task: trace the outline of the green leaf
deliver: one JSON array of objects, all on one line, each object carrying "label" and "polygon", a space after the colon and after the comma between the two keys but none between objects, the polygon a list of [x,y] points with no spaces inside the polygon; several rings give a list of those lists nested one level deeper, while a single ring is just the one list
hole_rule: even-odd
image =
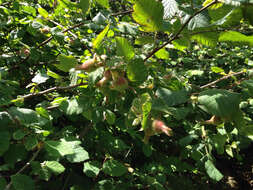
[{"label": "green leaf", "polygon": [[168,51],[164,48],[161,49],[155,53],[155,56],[159,59],[169,59],[169,55]]},{"label": "green leaf", "polygon": [[220,172],[214,165],[212,162],[213,161],[207,160],[205,163],[205,167],[206,171],[210,178],[216,181],[220,181],[223,177],[223,176]]},{"label": "green leaf", "polygon": [[5,188],[7,184],[6,180],[2,177],[0,179],[0,189],[4,189]]},{"label": "green leaf", "polygon": [[[195,30],[195,29],[208,27],[210,24],[210,18],[206,11],[205,11],[198,14],[192,18],[188,24],[188,30]],[[183,20],[183,23],[187,21],[186,20],[190,17],[189,16],[187,13]]]},{"label": "green leaf", "polygon": [[58,175],[64,172],[65,171],[65,167],[63,165],[56,161],[47,161],[44,163],[47,168],[56,175]]},{"label": "green leaf", "polygon": [[111,111],[107,109],[106,111],[105,109],[104,115],[107,122],[107,123],[111,125],[115,123],[116,118],[115,114]]},{"label": "green leaf", "polygon": [[164,19],[169,19],[176,15],[180,10],[179,10],[178,6],[178,2],[175,0],[162,0],[162,3],[164,7]]},{"label": "green leaf", "polygon": [[223,32],[220,34],[219,41],[222,42],[233,42],[239,44],[237,43],[242,44],[249,44],[247,45],[253,46],[253,36],[247,36],[238,32],[234,31],[226,31],[228,32]]},{"label": "green leaf", "polygon": [[158,88],[156,92],[156,95],[158,99],[162,101],[162,102],[168,106],[173,106],[187,102],[189,99],[188,92],[184,90],[176,91],[172,91],[168,89],[164,88]]},{"label": "green leaf", "polygon": [[89,9],[90,5],[90,0],[80,0],[80,4],[79,4],[81,8],[84,15],[86,14]]},{"label": "green leaf", "polygon": [[82,148],[82,147],[78,145],[74,145],[73,149],[74,153],[66,156],[67,160],[71,162],[71,163],[75,163],[82,162],[89,159],[89,155],[87,151]]},{"label": "green leaf", "polygon": [[35,190],[35,185],[33,180],[29,176],[21,174],[19,174],[11,176],[11,181],[13,185],[16,190]]},{"label": "green leaf", "polygon": [[117,55],[122,56],[124,56],[126,60],[129,60],[133,58],[135,54],[134,55],[134,50],[133,48],[128,41],[128,40],[122,37],[116,37],[117,51]]},{"label": "green leaf", "polygon": [[109,0],[96,0],[97,3],[108,9],[109,7],[110,9],[109,4]]},{"label": "green leaf", "polygon": [[244,81],[243,81],[241,85],[245,88],[247,88],[251,95],[252,97],[253,95],[253,80],[246,80]]},{"label": "green leaf", "polygon": [[219,20],[218,20],[214,23],[211,25],[216,25],[224,27],[232,27],[239,26],[240,24],[240,22],[243,17],[242,9],[240,8],[234,8]]},{"label": "green leaf", "polygon": [[136,0],[134,7],[134,11],[132,15],[135,21],[141,25],[142,25],[145,30],[151,32],[158,31],[162,31],[163,29],[163,7],[161,3],[157,1],[153,0],[138,0],[137,2]]},{"label": "green leaf", "polygon": [[38,141],[36,137],[37,136],[30,135],[32,136],[29,136],[26,138],[24,143],[25,147],[28,151],[33,149],[38,145]]},{"label": "green leaf", "polygon": [[60,106],[59,108],[67,115],[75,115],[79,114],[83,112],[83,109],[81,105],[80,107],[78,100],[75,98],[71,98],[73,99],[61,102]]},{"label": "green leaf", "polygon": [[4,132],[0,132],[0,156],[2,156],[9,148],[10,142],[10,137],[11,139],[10,134],[10,133],[6,131],[2,131]]},{"label": "green leaf", "polygon": [[232,119],[239,112],[239,108],[240,98],[239,94],[231,92],[226,90],[218,89],[210,89],[212,90],[208,90],[201,92],[198,98],[199,103],[201,104],[201,108],[212,115],[214,115],[218,116],[222,118]]},{"label": "green leaf", "polygon": [[127,65],[127,75],[128,79],[132,82],[136,82],[140,83],[144,82],[147,78],[148,76],[148,72],[147,68],[144,63],[142,59],[134,59],[129,63]]},{"label": "green leaf", "polygon": [[20,10],[23,11],[25,13],[29,14],[35,17],[36,15],[36,9],[31,6],[24,6],[26,5],[22,6],[21,5]]},{"label": "green leaf", "polygon": [[40,163],[37,161],[33,161],[32,163],[31,161],[32,170],[32,174],[34,175],[38,175],[40,179],[42,179],[46,181],[48,181],[50,179],[51,175],[51,173],[44,163]]},{"label": "green leaf", "polygon": [[218,39],[218,33],[214,32],[205,32],[203,33],[198,34],[191,36],[192,41],[193,40],[196,40],[198,43],[209,46],[213,47],[217,45]]},{"label": "green leaf", "polygon": [[225,135],[217,134],[213,136],[212,139],[212,140],[214,144],[218,154],[220,154],[220,155],[224,153],[224,147],[227,139]]},{"label": "green leaf", "polygon": [[69,56],[61,54],[61,55],[58,56],[58,59],[60,63],[58,64],[54,64],[58,69],[65,72],[69,72],[70,69],[75,67],[78,63],[78,61],[73,56]]},{"label": "green leaf", "polygon": [[142,148],[142,150],[144,154],[146,157],[150,157],[152,154],[152,148],[150,144],[147,144],[143,143]]},{"label": "green leaf", "polygon": [[38,7],[38,10],[39,14],[45,18],[48,18],[48,12],[44,9],[40,7],[39,9]]},{"label": "green leaf", "polygon": [[34,110],[24,108],[12,107],[11,107],[8,112],[14,117],[22,124],[26,126],[33,126],[37,124],[38,124],[38,120],[39,118],[37,114]]},{"label": "green leaf", "polygon": [[104,38],[109,30],[110,26],[109,23],[104,29],[103,31],[99,33],[99,34],[93,42],[93,48],[95,49],[99,49]]},{"label": "green leaf", "polygon": [[83,171],[88,177],[95,177],[99,174],[101,166],[101,164],[97,161],[93,161],[89,162],[85,162],[84,164]]},{"label": "green leaf", "polygon": [[123,175],[127,172],[127,168],[121,163],[116,160],[110,160],[106,161],[103,165],[103,169],[102,167],[103,172],[113,177],[118,177]]},{"label": "green leaf", "polygon": [[13,165],[18,162],[22,161],[26,158],[27,154],[27,152],[23,144],[11,144],[7,152],[5,153],[4,158],[5,162],[11,165]]},{"label": "green leaf", "polygon": [[252,15],[253,9],[253,5],[251,4],[247,4],[249,5],[245,5],[243,8],[243,15],[244,19],[248,21],[252,26],[253,24],[253,13]]},{"label": "green leaf", "polygon": [[49,77],[46,73],[46,72],[42,70],[43,71],[40,71],[33,77],[32,82],[39,84],[45,83],[49,78]]},{"label": "green leaf", "polygon": [[48,152],[51,155],[55,157],[66,156],[64,155],[74,154],[74,151],[72,147],[72,144],[65,141],[45,141],[45,148]]},{"label": "green leaf", "polygon": [[20,129],[16,131],[13,133],[13,139],[16,140],[20,140],[24,138],[25,135],[26,137],[26,132],[25,134],[24,130]]},{"label": "green leaf", "polygon": [[142,117],[142,124],[141,122],[142,126],[142,130],[143,128],[144,130],[148,127],[149,119],[148,121],[149,117],[149,116],[152,106],[152,105],[151,101],[149,101],[145,102],[142,106],[142,114],[143,112]]}]

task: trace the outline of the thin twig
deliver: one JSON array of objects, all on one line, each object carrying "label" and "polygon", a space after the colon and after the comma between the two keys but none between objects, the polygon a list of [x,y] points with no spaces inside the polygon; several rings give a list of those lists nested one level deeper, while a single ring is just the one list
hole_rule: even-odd
[{"label": "thin twig", "polygon": [[[33,155],[31,159],[18,171],[15,175],[19,174],[25,170],[31,163],[34,159],[35,161],[35,159],[38,155],[41,149],[39,148]],[[10,182],[5,188],[4,190],[9,190],[11,188],[12,182]]]},{"label": "thin twig", "polygon": [[224,76],[221,78],[207,84],[200,87],[200,89],[206,88],[214,85],[219,82],[234,76],[240,75],[245,73],[245,71],[242,71],[238,72],[226,75],[227,76]]},{"label": "thin twig", "polygon": [[194,17],[202,12],[211,6],[217,3],[218,1],[219,0],[215,0],[211,2],[197,11],[186,20],[186,21],[181,27],[178,31],[178,32],[173,35],[172,36],[169,40],[170,41],[168,41],[159,47],[155,48],[152,52],[150,52],[144,60],[145,63],[150,57],[151,57],[158,51],[166,46],[176,39],[177,39],[179,35],[187,25]]},{"label": "thin twig", "polygon": [[[81,23],[77,24],[67,29],[63,30],[63,33],[68,32],[71,30],[81,26],[85,24],[84,23]],[[52,36],[50,37],[37,46],[37,48],[42,47],[43,46],[49,42],[54,38]]]},{"label": "thin twig", "polygon": [[116,16],[121,15],[125,15],[133,12],[133,10],[126,10],[128,11],[124,11],[116,13],[111,14],[110,16]]},{"label": "thin twig", "polygon": [[[59,23],[53,20],[49,19],[47,19],[48,21],[54,24],[63,28],[64,30],[65,27]],[[67,32],[75,38],[77,38],[77,37],[73,32],[69,31]]]},{"label": "thin twig", "polygon": [[85,85],[89,84],[87,83],[81,83],[79,84],[78,84],[70,86],[66,86],[62,87],[56,86],[43,91],[37,92],[39,93],[34,93],[26,95],[25,95],[19,98],[26,99],[33,97],[42,95],[47,94],[53,91],[66,90],[70,90],[70,89]]}]

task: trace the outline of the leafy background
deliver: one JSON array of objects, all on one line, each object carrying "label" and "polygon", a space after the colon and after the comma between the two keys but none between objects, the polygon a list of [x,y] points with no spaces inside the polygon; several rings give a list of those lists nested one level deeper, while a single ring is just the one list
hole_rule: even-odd
[{"label": "leafy background", "polygon": [[[252,67],[253,63],[253,32],[253,1],[231,0],[226,1],[126,0],[14,0],[0,0],[0,142],[0,189],[10,190],[68,189],[72,190],[91,189],[177,189],[179,185],[183,189],[252,189],[253,91]],[[96,54],[101,62],[88,70],[78,70],[81,64],[85,64]],[[104,85],[97,85],[103,80],[107,71],[111,75]],[[154,121],[162,121],[163,125],[160,129],[155,127]],[[101,56],[106,55],[105,61]]]}]

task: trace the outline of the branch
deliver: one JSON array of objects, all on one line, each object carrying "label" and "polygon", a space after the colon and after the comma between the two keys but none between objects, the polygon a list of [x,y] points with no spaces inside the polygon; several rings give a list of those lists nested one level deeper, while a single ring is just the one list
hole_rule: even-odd
[{"label": "branch", "polygon": [[[38,155],[41,149],[40,147],[33,155],[31,159],[18,171],[15,175],[19,174],[25,170],[30,164],[34,159],[35,161],[35,159]],[[9,190],[11,188],[12,182],[10,182],[5,188],[4,190]]]},{"label": "branch", "polygon": [[[85,24],[83,22],[78,24],[77,24],[67,29],[63,30],[63,33],[68,32],[71,30],[81,26]],[[50,37],[37,46],[37,48],[39,48],[43,46],[49,42],[54,38],[52,36]]]},{"label": "branch", "polygon": [[60,86],[53,87],[49,89],[43,91],[37,92],[39,93],[34,93],[26,95],[19,97],[20,98],[27,99],[33,97],[42,95],[47,94],[53,91],[64,90],[69,90],[83,85],[87,85],[89,83],[82,83],[78,84],[70,86],[58,87]]},{"label": "branch", "polygon": [[[62,28],[66,28],[64,26],[57,22],[53,20],[49,19],[47,19],[48,21],[56,25],[61,27]],[[69,31],[67,32],[75,38],[77,38],[77,37],[73,32]]]},{"label": "branch", "polygon": [[200,87],[200,89],[206,88],[212,86],[221,81],[229,78],[235,76],[240,75],[246,73],[246,71],[241,71],[239,72],[238,72],[226,75],[227,76],[224,76],[221,78],[207,84]]},{"label": "branch", "polygon": [[133,10],[126,10],[128,11],[124,11],[116,13],[110,14],[110,16],[116,16],[121,15],[125,15],[133,12]]},{"label": "branch", "polygon": [[166,46],[176,39],[177,39],[179,35],[187,25],[194,17],[202,12],[211,6],[217,3],[218,1],[219,0],[214,0],[208,4],[204,7],[203,7],[197,11],[186,20],[186,21],[181,27],[176,34],[172,35],[173,36],[169,39],[170,40],[159,47],[155,48],[152,52],[150,52],[144,60],[145,63],[150,57],[151,57],[158,51]]}]

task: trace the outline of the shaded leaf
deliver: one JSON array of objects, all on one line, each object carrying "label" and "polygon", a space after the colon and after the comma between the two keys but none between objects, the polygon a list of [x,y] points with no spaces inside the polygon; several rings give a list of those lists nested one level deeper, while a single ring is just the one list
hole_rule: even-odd
[{"label": "shaded leaf", "polygon": [[127,172],[127,168],[121,163],[116,160],[110,160],[106,161],[103,165],[103,169],[102,167],[103,172],[109,175],[114,177],[114,176],[118,177],[123,175]]},{"label": "shaded leaf", "polygon": [[208,90],[201,92],[198,98],[199,103],[203,106],[200,107],[212,115],[214,115],[218,116],[222,118],[227,118],[232,119],[232,117],[239,113],[239,108],[240,98],[239,94],[231,92],[226,90],[218,89],[210,89],[212,90]]},{"label": "shaded leaf", "polygon": [[11,181],[13,185],[16,190],[35,190],[35,185],[33,180],[29,176],[21,174],[19,174],[11,176]]},{"label": "shaded leaf", "polygon": [[136,82],[141,83],[145,81],[147,79],[148,75],[148,71],[142,59],[134,59],[129,63],[127,65],[127,75],[128,79],[132,82]]},{"label": "shaded leaf", "polygon": [[83,171],[88,177],[95,177],[99,174],[101,166],[101,164],[97,161],[93,161],[89,162],[85,162],[84,164]]}]

